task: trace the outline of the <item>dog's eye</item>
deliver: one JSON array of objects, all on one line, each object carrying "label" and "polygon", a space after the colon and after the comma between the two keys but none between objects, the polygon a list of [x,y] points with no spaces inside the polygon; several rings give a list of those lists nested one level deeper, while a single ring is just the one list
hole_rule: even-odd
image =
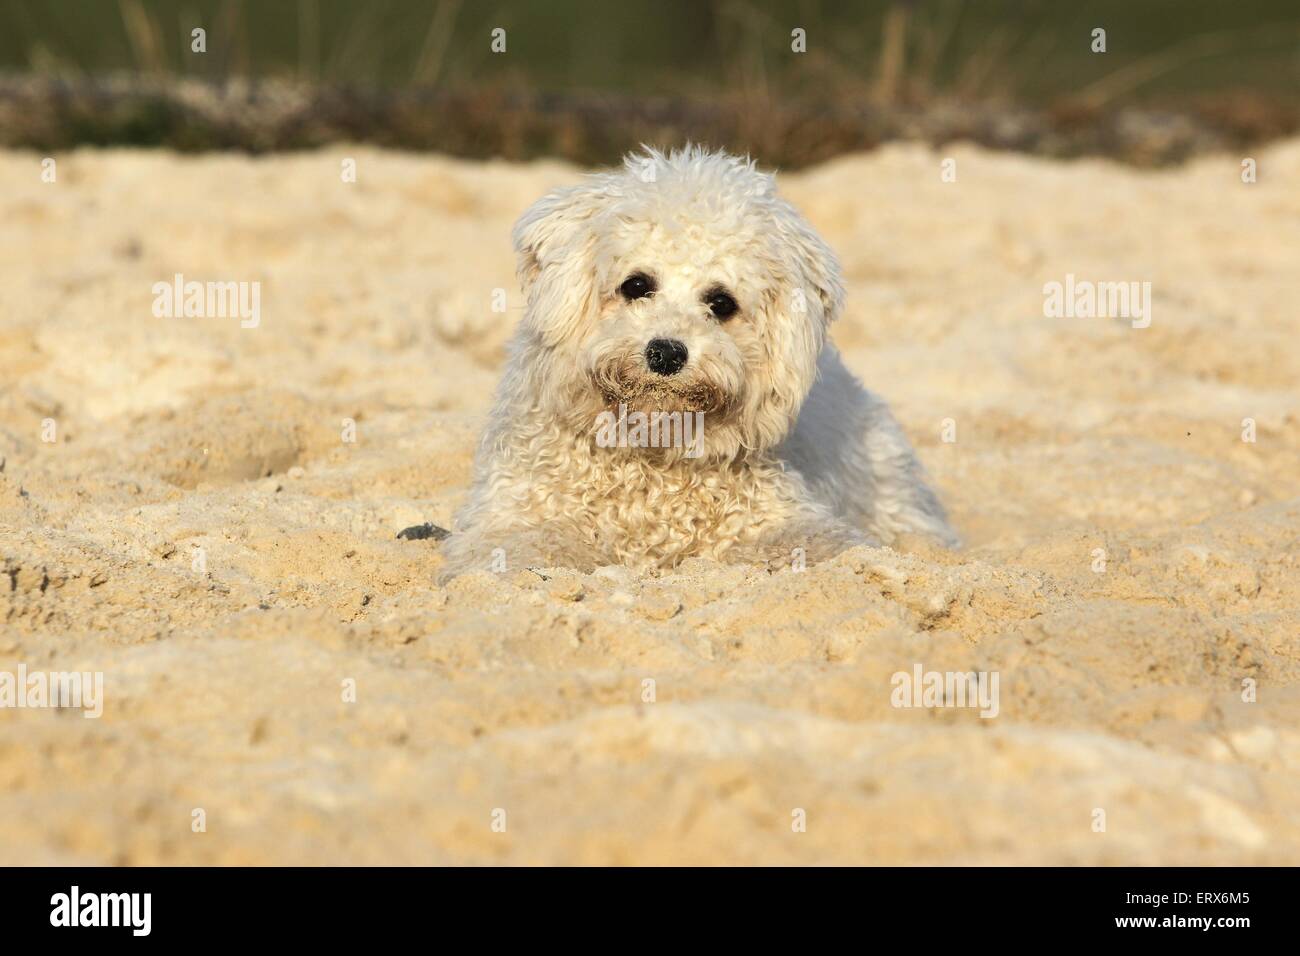
[{"label": "dog's eye", "polygon": [[720,319],[725,320],[729,318],[738,310],[738,306],[734,299],[726,292],[719,290],[715,290],[707,295],[705,301],[714,316]]},{"label": "dog's eye", "polygon": [[625,299],[634,300],[650,296],[654,291],[654,284],[650,278],[640,273],[635,273],[624,280],[620,287],[620,292]]}]

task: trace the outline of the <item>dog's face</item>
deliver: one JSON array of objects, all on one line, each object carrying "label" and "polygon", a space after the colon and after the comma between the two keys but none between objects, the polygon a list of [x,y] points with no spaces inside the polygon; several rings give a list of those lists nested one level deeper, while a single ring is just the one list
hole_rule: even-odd
[{"label": "dog's face", "polygon": [[653,152],[630,157],[623,172],[594,177],[586,184],[550,194],[527,211],[514,231],[522,279],[530,300],[523,328],[524,350],[517,358],[536,367],[519,371],[532,382],[531,397],[580,431],[593,431],[602,412],[702,413],[704,456],[725,459],[776,445],[788,432],[813,381],[826,327],[839,311],[842,295],[835,258],[796,212],[775,194],[772,180],[748,163],[725,155],[688,150],[666,156]]}]

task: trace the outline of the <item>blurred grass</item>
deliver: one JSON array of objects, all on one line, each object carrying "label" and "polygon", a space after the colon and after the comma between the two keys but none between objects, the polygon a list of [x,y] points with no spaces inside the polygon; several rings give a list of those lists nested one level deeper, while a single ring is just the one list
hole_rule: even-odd
[{"label": "blurred grass", "polygon": [[[505,85],[537,92],[710,93],[742,89],[774,96],[845,95],[910,100],[941,93],[969,96],[997,95],[1039,105],[1121,70],[1134,78],[1129,94],[1161,96],[1243,87],[1300,94],[1300,4],[1293,0],[983,0],[820,2],[805,0],[660,0],[510,2],[429,0],[0,0],[0,70],[93,74],[121,71],[215,77],[235,75],[392,87],[439,82],[461,88]],[[800,57],[790,52],[790,30],[796,26],[808,31],[808,53]],[[190,30],[197,25],[208,31],[208,53],[190,53]],[[489,52],[489,32],[505,27],[509,43],[504,56]],[[1108,53],[1090,52],[1090,31],[1099,25],[1108,31]],[[1212,33],[1215,44],[1189,43]]]},{"label": "blurred grass", "polygon": [[[417,148],[527,156],[542,151],[602,162],[634,140],[704,135],[736,148],[758,145],[796,164],[927,126],[929,138],[964,137],[1051,152],[1107,151],[1114,136],[1103,129],[1061,146],[1087,124],[1113,122],[1112,111],[1139,107],[1194,115],[1215,134],[1181,138],[1214,145],[1294,131],[1300,99],[1300,0],[860,0],[622,0],[618,4],[574,0],[0,0],[0,73],[40,82],[37,87],[4,84],[11,108],[0,110],[0,143],[126,142],[184,148],[286,148],[346,136]],[[195,97],[166,91],[200,82],[222,91],[251,88],[316,90],[290,114],[289,127],[266,131],[186,105]],[[1038,132],[980,131],[960,117],[964,109],[997,126],[996,110],[1033,110]],[[495,26],[507,30],[507,53],[492,54],[489,35]],[[1180,142],[1156,151],[1161,162],[1201,147]],[[190,30],[206,29],[207,53],[190,52]],[[1091,52],[1091,30],[1107,29],[1107,53]],[[791,52],[791,29],[807,32],[807,53]],[[443,125],[442,137],[422,128],[421,108]],[[56,117],[23,116],[48,104]],[[324,109],[330,121],[305,114]]]}]

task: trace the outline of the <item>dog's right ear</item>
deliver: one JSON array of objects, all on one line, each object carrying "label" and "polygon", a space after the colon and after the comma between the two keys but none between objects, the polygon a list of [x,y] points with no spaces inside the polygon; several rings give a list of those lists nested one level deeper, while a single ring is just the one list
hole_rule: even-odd
[{"label": "dog's right ear", "polygon": [[516,253],[519,280],[529,304],[525,318],[548,345],[554,345],[569,335],[597,305],[594,282],[596,235],[595,220],[606,206],[609,196],[607,184],[598,179],[575,186],[556,189],[532,205],[515,225],[512,236]]}]

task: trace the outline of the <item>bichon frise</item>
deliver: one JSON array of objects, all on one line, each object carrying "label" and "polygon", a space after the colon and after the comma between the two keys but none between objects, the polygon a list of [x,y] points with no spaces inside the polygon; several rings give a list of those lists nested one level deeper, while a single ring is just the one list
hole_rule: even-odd
[{"label": "bichon frise", "polygon": [[653,150],[627,157],[623,170],[590,176],[580,185],[555,190],[530,207],[513,230],[519,273],[527,304],[476,460],[473,491],[444,547],[443,581],[470,570],[626,565],[637,569],[668,568],[690,556],[779,566],[825,559],[855,544],[889,545],[902,533],[921,533],[949,546],[957,541],[909,443],[885,404],[856,381],[826,337],[827,326],[841,313],[844,295],[835,255],[752,162],[694,146],[666,155]]}]

